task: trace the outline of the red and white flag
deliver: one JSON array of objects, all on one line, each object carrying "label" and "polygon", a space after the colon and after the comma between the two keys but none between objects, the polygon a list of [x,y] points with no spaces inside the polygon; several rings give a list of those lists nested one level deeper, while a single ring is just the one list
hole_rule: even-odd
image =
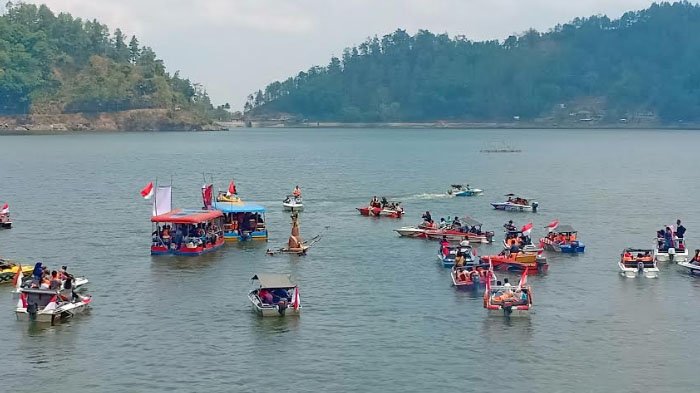
[{"label": "red and white flag", "polygon": [[17,304],[17,308],[20,309],[26,309],[28,305],[26,293],[21,293]]},{"label": "red and white flag", "polygon": [[546,226],[548,232],[551,232],[558,227],[559,223],[559,219],[555,219]]},{"label": "red and white flag", "polygon": [[522,227],[521,231],[523,235],[528,236],[529,236],[533,227],[533,225],[531,222]]},{"label": "red and white flag", "polygon": [[477,250],[476,248],[472,248],[472,255],[475,259],[477,256]]},{"label": "red and white flag", "polygon": [[203,204],[205,209],[211,209],[212,207],[213,193],[213,184],[204,184],[202,187],[202,196]]},{"label": "red and white flag", "polygon": [[0,210],[0,214],[5,214],[9,213],[9,204],[7,203],[5,203]]},{"label": "red and white flag", "polygon": [[44,309],[44,311],[49,311],[54,310],[56,309],[58,305],[57,300],[58,302],[58,297],[55,295],[54,295]]},{"label": "red and white flag", "polygon": [[295,287],[294,290],[292,301],[292,306],[294,309],[295,310],[299,310],[300,306],[300,298],[299,291],[298,287]]},{"label": "red and white flag", "polygon": [[145,199],[150,199],[154,194],[154,187],[153,182],[149,182],[140,192],[141,196]]},{"label": "red and white flag", "polygon": [[526,286],[527,284],[527,270],[526,268],[523,272],[518,285],[517,288],[519,290]]},{"label": "red and white flag", "polygon": [[23,274],[21,265],[18,265],[18,269],[14,277],[13,282],[14,287],[19,291],[22,285],[22,282]]},{"label": "red and white flag", "polygon": [[237,192],[235,184],[233,180],[231,180],[228,189],[227,196],[229,196],[237,194]]}]

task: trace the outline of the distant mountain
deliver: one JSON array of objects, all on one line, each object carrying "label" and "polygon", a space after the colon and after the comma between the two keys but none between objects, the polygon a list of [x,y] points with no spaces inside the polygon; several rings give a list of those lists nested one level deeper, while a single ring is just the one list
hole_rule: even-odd
[{"label": "distant mountain", "polygon": [[227,113],[224,106],[214,109],[205,91],[177,73],[172,75],[167,72],[164,64],[150,47],[141,46],[135,36],[128,37],[118,28],[111,34],[108,27],[95,20],[81,20],[66,13],[54,14],[47,6],[19,3],[8,3],[5,13],[0,16],[0,115],[45,115],[125,111],[130,110],[160,110],[167,109],[177,112],[189,112],[187,119],[198,122]]},{"label": "distant mountain", "polygon": [[341,59],[333,57],[326,67],[314,67],[282,82],[275,82],[247,98],[246,111],[250,117],[292,115],[314,121],[345,121],[366,122],[460,120],[469,121],[523,121],[545,119],[555,122],[566,120],[616,122],[648,118],[661,122],[700,121],[700,7],[687,2],[654,4],[646,10],[626,13],[619,19],[611,20],[605,16],[578,18],[564,25],[558,25],[545,34],[530,30],[519,36],[511,36],[503,41],[473,42],[464,37],[452,37],[423,30],[412,36],[401,30],[380,38],[374,37],[356,47],[345,49]]}]

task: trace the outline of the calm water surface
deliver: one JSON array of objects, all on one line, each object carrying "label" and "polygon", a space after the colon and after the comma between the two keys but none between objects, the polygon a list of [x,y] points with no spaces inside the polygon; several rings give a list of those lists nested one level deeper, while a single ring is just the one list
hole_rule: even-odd
[{"label": "calm water surface", "polygon": [[[521,392],[634,391],[688,392],[696,389],[700,295],[700,282],[673,266],[663,266],[660,279],[621,279],[617,272],[617,256],[624,246],[647,247],[659,226],[683,218],[690,248],[700,248],[700,218],[697,207],[700,133],[691,131],[397,130],[244,130],[225,133],[146,133],[45,136],[0,136],[0,200],[10,201],[16,228],[0,232],[0,255],[31,263],[41,260],[55,268],[67,263],[71,271],[89,276],[94,297],[92,313],[58,327],[37,327],[15,321],[9,286],[0,288],[0,330],[4,335],[0,369],[8,371],[0,391],[29,392],[50,388],[79,392],[144,391],[222,391],[271,392],[289,385],[289,391],[397,392],[410,391],[489,391],[501,387]],[[508,218],[523,226],[532,219],[537,237],[552,218],[575,226],[588,247],[585,256],[551,256],[548,275],[531,279],[536,306],[529,320],[486,318],[479,294],[453,290],[448,271],[437,264],[435,243],[398,237],[391,229],[416,223],[425,209],[437,216],[471,215],[497,231]],[[202,173],[212,174],[221,189],[234,176],[243,199],[267,205],[270,244],[231,245],[211,255],[192,259],[149,256],[150,206],[137,193],[149,180],[173,181],[176,207],[198,207]],[[260,319],[250,311],[247,295],[255,272],[290,272],[300,285],[304,314],[300,319]],[[281,210],[281,200],[297,183],[303,187],[306,209],[302,216],[302,234],[307,238],[330,229],[306,257],[265,255],[265,249],[287,241],[290,217]],[[408,214],[401,222],[360,217],[354,209],[374,195],[387,195],[403,201]],[[488,205],[510,191],[538,200],[541,208],[537,214],[495,212]],[[440,196],[455,181],[486,189],[481,197],[457,199]],[[524,151],[518,154],[482,154],[478,150],[503,140]],[[499,252],[495,245],[479,247],[481,254]]]}]

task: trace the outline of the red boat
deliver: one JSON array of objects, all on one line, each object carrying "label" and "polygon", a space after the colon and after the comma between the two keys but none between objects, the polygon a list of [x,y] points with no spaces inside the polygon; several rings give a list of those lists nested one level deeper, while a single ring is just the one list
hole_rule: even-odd
[{"label": "red boat", "polygon": [[223,226],[223,212],[216,210],[189,210],[177,209],[151,218],[154,228],[152,235],[151,255],[165,255],[170,254],[177,255],[196,256],[216,250],[224,245]]},{"label": "red boat", "polygon": [[506,250],[497,255],[487,256],[480,257],[483,264],[492,263],[494,270],[514,272],[521,272],[525,271],[529,274],[544,274],[548,269],[548,264],[545,258],[540,255],[541,250],[537,249],[523,251],[513,252]]}]

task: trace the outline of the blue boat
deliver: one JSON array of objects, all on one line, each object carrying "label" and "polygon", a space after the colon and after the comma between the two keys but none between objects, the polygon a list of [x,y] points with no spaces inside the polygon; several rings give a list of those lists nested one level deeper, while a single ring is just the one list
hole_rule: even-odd
[{"label": "blue boat", "polygon": [[468,185],[465,186],[457,184],[453,184],[448,192],[449,195],[460,197],[474,196],[482,194],[484,190],[472,188]]},{"label": "blue boat", "polygon": [[571,225],[558,225],[555,229],[550,231],[544,238],[540,239],[540,242],[543,248],[550,251],[572,254],[583,253],[585,250],[585,244],[577,239],[578,233]]},{"label": "blue boat", "polygon": [[451,268],[455,266],[455,258],[458,252],[464,253],[465,260],[465,264],[470,264],[474,262],[474,260],[471,246],[465,244],[461,244],[457,246],[444,246],[441,244],[438,250],[437,256],[439,260],[445,268]]},{"label": "blue boat", "polygon": [[224,214],[224,239],[231,242],[235,241],[258,240],[268,241],[268,231],[266,226],[265,213],[266,209],[260,205],[249,203],[245,203],[239,200],[234,202],[220,201],[213,202],[213,208],[220,211]]}]

